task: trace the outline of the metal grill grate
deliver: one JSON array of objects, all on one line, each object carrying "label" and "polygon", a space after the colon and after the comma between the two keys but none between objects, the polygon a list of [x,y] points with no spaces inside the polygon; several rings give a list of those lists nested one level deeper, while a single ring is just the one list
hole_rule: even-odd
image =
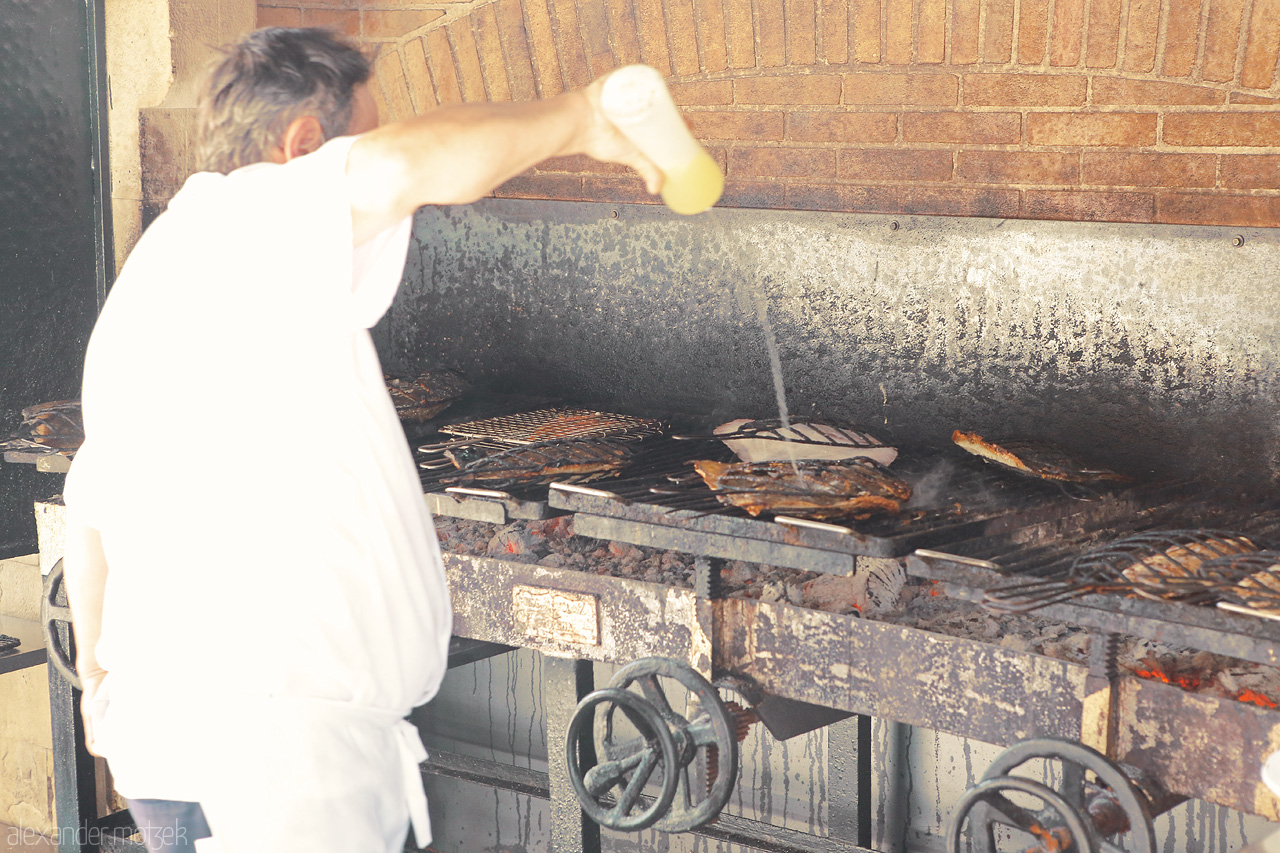
[{"label": "metal grill grate", "polygon": [[626,435],[640,436],[659,434],[664,427],[660,420],[574,408],[552,408],[507,415],[441,427],[439,432],[469,440],[488,440],[520,444],[591,437]]}]

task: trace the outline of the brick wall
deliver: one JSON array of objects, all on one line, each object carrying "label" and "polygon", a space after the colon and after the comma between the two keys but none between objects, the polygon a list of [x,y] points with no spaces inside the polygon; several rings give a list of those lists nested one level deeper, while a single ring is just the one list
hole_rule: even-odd
[{"label": "brick wall", "polygon": [[[465,2],[398,0],[267,0],[259,5],[259,24],[332,26],[376,47],[379,106],[387,119],[407,117],[446,102],[543,98],[586,83],[595,75],[630,62],[647,62],[665,73],[695,132],[727,171],[724,206],[1138,222],[1280,226],[1280,0],[476,0]],[[545,163],[498,189],[501,196],[602,201],[647,201],[639,180],[622,170],[577,157]]]}]

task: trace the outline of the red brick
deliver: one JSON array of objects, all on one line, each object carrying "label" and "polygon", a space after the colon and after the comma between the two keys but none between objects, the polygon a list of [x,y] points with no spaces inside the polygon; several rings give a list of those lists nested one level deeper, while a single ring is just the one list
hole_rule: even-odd
[{"label": "red brick", "polygon": [[1155,214],[1155,204],[1153,196],[1147,193],[1117,192],[1026,190],[1023,195],[1022,215],[1026,218],[1060,220],[1116,222],[1152,222]]},{"label": "red brick", "polygon": [[358,8],[360,5],[360,0],[290,0],[292,5],[305,8]]},{"label": "red brick", "polygon": [[606,0],[606,8],[613,52],[617,66],[621,66],[638,63],[642,60],[635,13],[632,6],[632,0]]},{"label": "red brick", "polygon": [[1203,53],[1200,65],[1200,73],[1203,79],[1218,82],[1234,81],[1238,45],[1243,17],[1244,0],[1209,0],[1210,6]]},{"label": "red brick", "polygon": [[913,0],[886,0],[884,13],[885,43],[884,62],[893,65],[908,65],[913,61],[914,30]]},{"label": "red brick", "polygon": [[1114,105],[1118,106],[1141,105],[1210,105],[1223,103],[1224,95],[1222,91],[1196,85],[1104,77],[1094,77],[1092,87],[1092,103],[1096,105]]},{"label": "red brick", "polygon": [[648,193],[642,180],[638,177],[624,178],[626,177],[611,178],[584,176],[582,183],[582,201],[609,203],[639,203],[657,204],[661,201]]},{"label": "red brick", "polygon": [[665,77],[670,76],[672,72],[662,0],[633,0],[642,61],[658,70]]},{"label": "red brick", "polygon": [[1087,81],[1085,77],[1074,75],[1020,74],[1013,73],[965,74],[963,101],[966,106],[1081,106],[1086,103]]},{"label": "red brick", "polygon": [[1280,0],[1254,0],[1252,7],[1241,78],[1241,82],[1245,87],[1257,89],[1269,89],[1274,81],[1278,54],[1280,50]]},{"label": "red brick", "polygon": [[1155,145],[1156,139],[1157,115],[1142,113],[1068,114],[1056,113],[1034,113],[1027,116],[1027,141],[1033,145],[1066,146],[1126,146],[1133,147]]},{"label": "red brick", "polygon": [[979,55],[980,0],[953,0],[953,7],[951,19],[951,62],[957,65],[977,63]]},{"label": "red brick", "polygon": [[1157,196],[1157,221],[1162,223],[1220,225],[1270,228],[1280,226],[1280,196],[1227,195],[1203,193],[1170,193]]},{"label": "red brick", "polygon": [[734,79],[735,103],[742,104],[771,105],[840,105],[841,87],[841,77],[837,75],[807,75],[750,77]]},{"label": "red brick", "polygon": [[758,47],[760,55],[759,63],[761,67],[772,68],[786,66],[786,43],[784,22],[785,18],[785,0],[756,0],[759,24],[756,31],[759,41]]},{"label": "red brick", "polygon": [[924,142],[970,144],[1014,144],[1020,140],[1021,116],[1016,113],[905,113],[902,117],[902,135],[905,142]]},{"label": "red brick", "polygon": [[[850,50],[849,5],[848,0],[822,0],[821,11],[823,58],[828,65],[845,65],[850,59]],[[932,0],[935,4],[939,0]]]},{"label": "red brick", "polygon": [[843,203],[840,185],[804,184],[789,184],[785,188],[785,205],[787,209],[798,210],[843,211]]},{"label": "red brick", "polygon": [[497,0],[497,18],[500,37],[508,72],[512,100],[534,100],[538,95],[521,0]]},{"label": "red brick", "polygon": [[1179,77],[1189,76],[1194,66],[1200,31],[1201,9],[1202,0],[1167,0],[1167,19],[1162,71],[1166,76]]},{"label": "red brick", "polygon": [[302,23],[302,14],[301,9],[257,6],[256,27],[299,27]]},{"label": "red brick", "polygon": [[368,89],[372,96],[379,121],[379,123],[384,124],[391,121],[390,110],[386,102],[381,84],[377,84],[375,79],[374,85],[370,85]]},{"label": "red brick", "polygon": [[1221,159],[1221,186],[1239,189],[1280,189],[1280,155],[1273,154],[1263,155],[1224,155]]},{"label": "red brick", "polygon": [[520,5],[525,17],[526,38],[530,51],[530,59],[539,96],[545,98],[559,94],[564,90],[554,32],[547,0],[524,0]]},{"label": "red brick", "polygon": [[786,185],[774,182],[756,182],[732,180],[727,179],[723,194],[717,206],[722,207],[777,209],[788,207],[786,200]]},{"label": "red brick", "polygon": [[608,18],[604,0],[577,0],[577,10],[580,35],[593,78],[618,67],[609,40]]},{"label": "red brick", "polygon": [[669,88],[676,104],[682,106],[718,106],[733,104],[733,95],[732,82],[727,80],[704,82],[683,82],[669,81]]},{"label": "red brick", "polygon": [[1079,155],[1052,152],[1000,151],[972,151],[966,150],[958,153],[957,179],[967,183],[990,184],[1023,184],[1069,186],[1079,184]]},{"label": "red brick", "polygon": [[666,5],[669,25],[668,31],[673,71],[676,76],[683,76],[698,74],[700,67],[696,35],[696,20],[692,0],[667,0]]},{"label": "red brick", "polygon": [[756,67],[755,35],[751,0],[724,0],[726,19],[726,35],[729,67],[737,69]]},{"label": "red brick", "polygon": [[950,74],[920,73],[851,73],[844,76],[844,103],[850,105],[956,106],[958,102],[959,82],[957,76]]},{"label": "red brick", "polygon": [[435,88],[436,98],[440,104],[460,103],[463,98],[456,68],[446,29],[441,28],[427,32],[423,39]]},{"label": "red brick", "polygon": [[897,134],[897,115],[889,113],[801,112],[792,112],[787,117],[787,139],[798,142],[885,143],[895,141]]},{"label": "red brick", "polygon": [[463,17],[447,27],[458,73],[458,80],[464,102],[483,102],[486,98],[482,68],[471,20]]},{"label": "red brick", "polygon": [[580,88],[590,83],[594,76],[583,39],[575,0],[550,0],[556,26],[560,60],[564,83],[566,90]]},{"label": "red brick", "polygon": [[415,114],[425,113],[437,105],[436,97],[427,62],[423,40],[419,38],[408,41],[403,48],[403,55],[406,79]]},{"label": "red brick", "polygon": [[440,10],[364,10],[363,15],[363,38],[374,40],[393,40],[398,39],[444,16],[444,12]]},{"label": "red brick", "polygon": [[701,139],[759,141],[783,141],[785,129],[785,115],[780,112],[740,112],[697,111],[684,114],[695,137]]},{"label": "red brick", "polygon": [[1018,58],[1019,64],[1031,66],[1040,65],[1045,61],[1047,45],[1049,6],[1049,0],[1021,0],[1019,16]]},{"label": "red brick", "polygon": [[1273,113],[1255,112],[1250,113],[1200,114],[1175,114],[1166,116],[1164,122],[1163,142],[1170,145],[1224,147],[1246,146],[1251,147],[1280,147],[1280,115]]},{"label": "red brick", "polygon": [[947,0],[920,0],[918,8],[919,30],[916,61],[921,64],[942,64],[945,60],[947,13]]},{"label": "red brick", "polygon": [[851,212],[1003,218],[1017,217],[1019,209],[1019,193],[1015,190],[938,187],[915,187],[883,186],[861,187],[848,186],[841,189],[844,209]]},{"label": "red brick", "polygon": [[1117,187],[1213,187],[1216,181],[1217,155],[1206,155],[1100,152],[1086,151],[1083,156],[1083,184]]},{"label": "red brick", "polygon": [[1154,70],[1157,45],[1161,5],[1160,0],[1130,0],[1125,33],[1125,47],[1123,65],[1125,71],[1140,73],[1148,73]]},{"label": "red brick", "polygon": [[602,162],[585,155],[574,155],[549,158],[536,166],[533,174],[596,174],[629,175],[634,174],[630,168],[620,164]]},{"label": "red brick", "polygon": [[1230,104],[1280,106],[1280,99],[1258,96],[1236,92],[1232,92],[1228,100]]},{"label": "red brick", "polygon": [[303,26],[329,29],[352,38],[358,38],[360,34],[360,13],[356,11],[313,9],[304,9],[302,20]]},{"label": "red brick", "polygon": [[789,177],[830,179],[836,177],[836,151],[829,149],[761,147],[738,147],[730,151],[728,173],[736,179],[765,177],[772,178],[785,178]]},{"label": "red brick", "polygon": [[577,201],[582,199],[582,180],[581,176],[561,175],[519,175],[508,180],[493,192],[493,197],[508,198],[523,198],[565,200]]},{"label": "red brick", "polygon": [[788,66],[811,66],[817,63],[817,9],[815,0],[786,0],[785,5]]},{"label": "red brick", "polygon": [[1050,49],[1050,63],[1055,66],[1070,67],[1078,65],[1080,61],[1084,29],[1084,0],[1055,0],[1053,6],[1052,29]]},{"label": "red brick", "polygon": [[986,63],[1008,63],[1012,53],[1015,0],[989,0],[986,4],[986,14],[982,50],[982,61]]},{"label": "red brick", "polygon": [[387,110],[387,117],[392,121],[399,121],[413,116],[414,112],[400,56],[396,51],[389,51],[377,59],[375,67],[377,79],[381,86]]},{"label": "red brick", "polygon": [[1121,17],[1121,0],[1092,0],[1089,4],[1087,42],[1085,58],[1086,66],[1092,68],[1114,68],[1117,63]]},{"label": "red brick", "polygon": [[728,68],[728,51],[723,0],[694,0],[694,7],[698,28],[698,42],[700,46],[703,70],[709,73],[724,71]]},{"label": "red brick", "polygon": [[951,152],[937,149],[923,150],[897,149],[845,149],[838,154],[838,175],[842,180],[859,182],[866,181],[905,183],[930,182],[943,182],[951,180],[953,173],[953,156]]},{"label": "red brick", "polygon": [[878,63],[881,59],[881,0],[853,0],[853,40],[855,61],[862,63]]},{"label": "red brick", "polygon": [[487,99],[491,101],[511,101],[511,91],[497,23],[496,4],[490,3],[475,10],[470,17],[480,63],[484,76]]}]

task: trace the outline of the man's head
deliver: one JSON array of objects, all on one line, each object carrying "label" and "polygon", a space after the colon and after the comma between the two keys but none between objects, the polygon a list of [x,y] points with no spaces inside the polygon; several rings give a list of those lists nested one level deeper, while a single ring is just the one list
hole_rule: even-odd
[{"label": "man's head", "polygon": [[[281,161],[313,149],[327,140],[350,132],[368,129],[368,113],[373,108],[364,85],[370,77],[369,61],[359,50],[325,29],[265,28],[249,34],[237,44],[224,49],[224,57],[213,69],[198,102],[197,165],[198,170],[227,173],[244,165],[271,160]],[[358,120],[353,128],[353,112]]]}]

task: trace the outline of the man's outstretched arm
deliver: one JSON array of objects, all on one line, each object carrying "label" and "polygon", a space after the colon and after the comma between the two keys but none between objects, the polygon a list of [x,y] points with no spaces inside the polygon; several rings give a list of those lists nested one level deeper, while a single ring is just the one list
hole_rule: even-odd
[{"label": "man's outstretched arm", "polygon": [[650,193],[658,193],[663,178],[657,168],[608,122],[600,108],[601,77],[588,87],[541,101],[455,105],[439,108],[415,118],[381,127],[360,136],[350,151],[346,172],[353,185],[353,219],[357,244],[413,213],[418,207],[429,204],[461,204],[476,201],[513,176],[550,157],[579,154],[632,167],[641,174]]},{"label": "man's outstretched arm", "polygon": [[98,663],[96,652],[101,630],[103,603],[108,570],[99,531],[80,523],[73,509],[69,514],[63,563],[65,585],[72,614],[76,649],[76,670],[84,684],[81,711],[85,726],[85,736],[89,750],[93,753],[92,707],[98,687],[106,674]]}]

